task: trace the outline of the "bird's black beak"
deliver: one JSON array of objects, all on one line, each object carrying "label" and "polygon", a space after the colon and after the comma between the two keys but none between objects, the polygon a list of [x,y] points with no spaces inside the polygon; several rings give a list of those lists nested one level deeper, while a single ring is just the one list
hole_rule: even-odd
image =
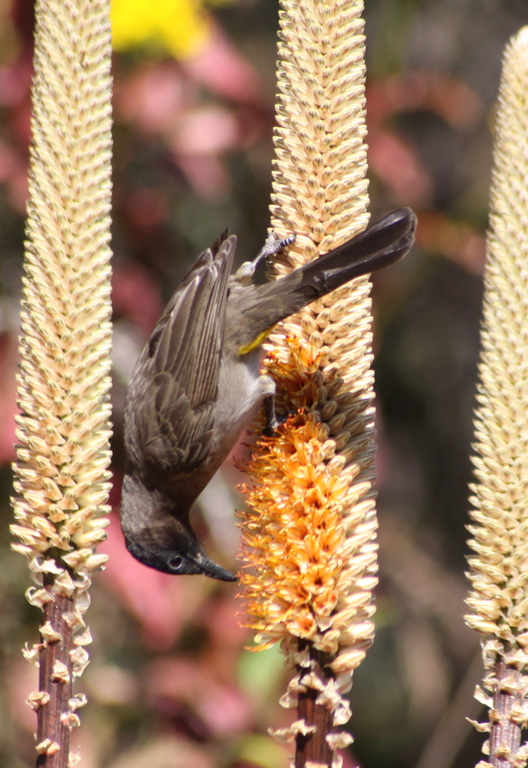
[{"label": "bird's black beak", "polygon": [[195,558],[197,562],[202,570],[203,574],[212,578],[223,581],[232,582],[238,581],[237,577],[221,567],[201,552],[199,556]]}]

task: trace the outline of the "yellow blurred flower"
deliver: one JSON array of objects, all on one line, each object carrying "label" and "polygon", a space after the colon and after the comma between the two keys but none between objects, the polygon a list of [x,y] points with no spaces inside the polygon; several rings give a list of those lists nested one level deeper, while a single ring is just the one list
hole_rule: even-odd
[{"label": "yellow blurred flower", "polygon": [[187,58],[197,52],[205,43],[210,36],[211,22],[202,0],[112,0],[111,16],[114,48],[121,51],[144,46],[148,46],[171,54],[177,58]]}]

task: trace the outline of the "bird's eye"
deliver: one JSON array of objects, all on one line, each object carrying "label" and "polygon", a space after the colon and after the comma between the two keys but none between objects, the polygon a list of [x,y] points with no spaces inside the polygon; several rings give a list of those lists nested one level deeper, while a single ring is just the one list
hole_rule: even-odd
[{"label": "bird's eye", "polygon": [[168,561],[169,568],[173,571],[177,571],[181,569],[184,563],[184,558],[179,555],[175,555],[170,557]]}]

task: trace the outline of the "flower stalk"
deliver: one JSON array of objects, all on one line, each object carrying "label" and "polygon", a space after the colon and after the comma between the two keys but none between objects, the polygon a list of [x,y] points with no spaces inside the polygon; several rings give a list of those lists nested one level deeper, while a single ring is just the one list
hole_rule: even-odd
[{"label": "flower stalk", "polygon": [[[248,512],[242,513],[243,551],[248,570],[242,574],[249,625],[256,632],[257,650],[280,641],[288,662],[297,671],[280,703],[298,711],[292,726],[273,732],[277,739],[296,742],[295,767],[341,765],[336,750],[351,743],[351,736],[338,730],[350,718],[350,707],[344,695],[350,688],[352,672],[363,659],[374,635],[372,591],[376,583],[377,555],[374,479],[374,425],[370,283],[365,276],[312,304],[273,331],[268,346],[267,372],[276,380],[281,409],[294,413],[274,438],[261,440],[248,469],[253,484],[247,490]],[[297,240],[287,253],[277,256],[273,270],[279,277],[346,241],[368,225],[365,128],[363,0],[283,0],[280,21],[276,154],[271,212],[273,230],[281,237],[295,231]]]},{"label": "flower stalk", "polygon": [[70,730],[80,722],[75,710],[85,703],[85,697],[72,691],[72,679],[81,674],[89,659],[84,647],[91,639],[83,617],[89,603],[88,591],[92,572],[102,566],[107,558],[94,551],[105,536],[110,454],[110,285],[111,101],[109,0],[39,0],[36,7],[36,26],[28,214],[21,322],[17,460],[15,464],[14,535],[19,539],[12,547],[26,556],[35,586],[27,592],[29,602],[43,610],[40,642],[25,651],[26,657],[39,665],[39,688],[27,701],[38,714],[37,765],[47,768],[65,768],[76,761],[69,753]]},{"label": "flower stalk", "polygon": [[472,613],[465,618],[469,626],[481,634],[485,670],[484,689],[477,689],[477,698],[489,707],[489,722],[474,725],[491,736],[482,749],[490,757],[479,765],[500,768],[524,766],[528,755],[527,746],[521,746],[521,729],[528,725],[528,595],[528,553],[526,501],[528,494],[528,435],[526,426],[528,395],[528,341],[526,321],[528,314],[528,222],[527,214],[528,178],[528,27],[524,27],[510,42],[505,51],[497,117],[487,262],[485,272],[484,318],[481,335],[482,349],[479,371],[478,404],[475,417],[476,455],[473,459],[477,482],[473,485],[471,538],[470,545],[475,553],[469,558],[471,590],[467,603]]}]

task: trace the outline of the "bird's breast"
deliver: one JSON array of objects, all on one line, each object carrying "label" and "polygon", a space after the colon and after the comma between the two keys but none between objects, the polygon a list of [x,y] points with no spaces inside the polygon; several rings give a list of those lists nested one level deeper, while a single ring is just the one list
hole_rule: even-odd
[{"label": "bird's breast", "polygon": [[259,375],[260,363],[260,350],[256,349],[242,358],[224,355],[221,363],[218,388],[218,402],[215,420],[215,428],[218,432],[220,441],[228,446],[228,453],[240,435],[250,424],[257,412],[262,402],[263,396]]}]

